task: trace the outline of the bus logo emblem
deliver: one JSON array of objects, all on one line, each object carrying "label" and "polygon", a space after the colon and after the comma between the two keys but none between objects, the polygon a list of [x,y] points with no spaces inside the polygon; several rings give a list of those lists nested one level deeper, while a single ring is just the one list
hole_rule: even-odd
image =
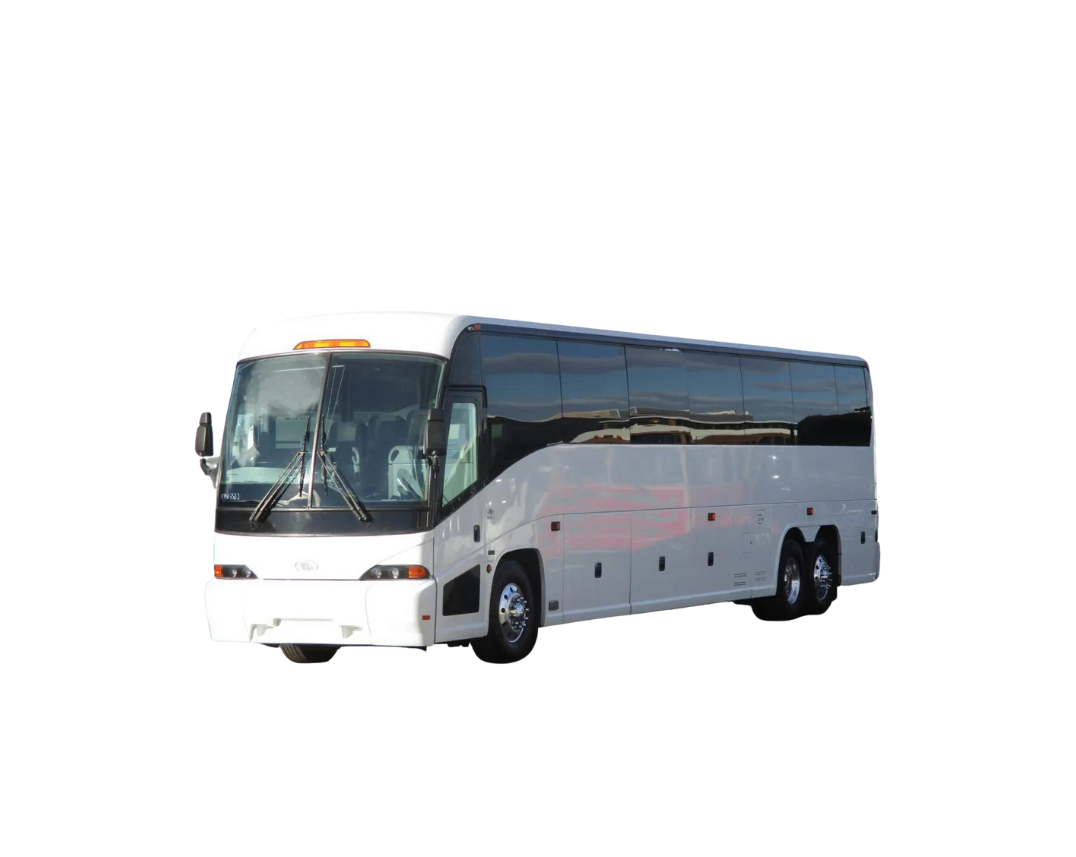
[{"label": "bus logo emblem", "polygon": [[318,564],[313,561],[297,561],[295,565],[296,570],[303,572],[315,572],[318,568]]}]

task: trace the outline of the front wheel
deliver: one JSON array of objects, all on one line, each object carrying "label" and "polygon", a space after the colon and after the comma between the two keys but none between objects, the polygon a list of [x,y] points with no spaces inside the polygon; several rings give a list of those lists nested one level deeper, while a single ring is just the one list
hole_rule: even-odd
[{"label": "front wheel", "polygon": [[508,663],[520,660],[530,653],[536,642],[539,613],[528,577],[521,566],[513,561],[502,562],[494,576],[489,605],[488,630],[486,636],[473,641],[472,649],[481,660],[491,663]]},{"label": "front wheel", "polygon": [[289,660],[296,663],[321,663],[326,662],[332,658],[339,647],[330,645],[292,644],[281,644],[280,649]]}]

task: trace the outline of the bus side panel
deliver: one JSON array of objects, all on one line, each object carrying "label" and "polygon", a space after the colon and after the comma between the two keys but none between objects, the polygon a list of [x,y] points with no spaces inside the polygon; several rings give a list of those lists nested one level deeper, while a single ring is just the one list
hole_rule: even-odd
[{"label": "bus side panel", "polygon": [[[537,523],[534,539],[541,560],[544,591],[544,604],[542,605],[543,625],[561,624],[564,620],[564,560],[563,517],[543,519]],[[553,524],[560,525],[558,530],[551,529]],[[556,604],[556,609],[550,609],[550,604]]]},{"label": "bus side panel", "polygon": [[857,508],[848,511],[840,517],[839,524],[842,547],[841,564],[842,584],[847,585],[874,581],[878,575],[878,546],[875,540],[877,517],[871,514],[873,504],[859,504]]},{"label": "bus side panel", "polygon": [[[542,584],[541,625],[561,624],[564,620],[564,568],[563,517],[555,516],[526,523],[504,533],[495,518],[488,525],[489,540],[486,546],[486,564],[496,564],[508,553],[518,550],[536,550],[539,556]],[[491,508],[498,505],[497,494],[490,493],[487,502]],[[551,603],[557,605],[556,609],[548,608]]]},{"label": "bus side panel", "polygon": [[747,572],[742,553],[740,533],[733,522],[739,520],[732,509],[725,507],[693,509],[692,537],[693,549],[692,565],[699,569],[697,584],[699,594],[712,596],[711,600],[726,600],[745,597]]},{"label": "bus side panel", "polygon": [[564,621],[569,622],[608,616],[623,615],[630,612],[631,560],[631,532],[632,516],[630,512],[566,515],[564,520]]},{"label": "bus side panel", "polygon": [[633,512],[631,520],[631,587],[630,594],[633,613],[676,606],[702,592],[697,580],[699,564],[693,561],[690,509],[664,510]]}]

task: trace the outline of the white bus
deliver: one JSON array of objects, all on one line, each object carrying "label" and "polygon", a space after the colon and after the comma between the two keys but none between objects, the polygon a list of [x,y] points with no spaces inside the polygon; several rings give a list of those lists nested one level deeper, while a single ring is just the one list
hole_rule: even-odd
[{"label": "white bus", "polygon": [[468,645],[486,662],[521,660],[534,646],[539,626],[726,601],[748,604],[761,619],[786,620],[827,611],[841,587],[877,579],[879,558],[871,384],[867,364],[861,358],[450,315],[369,312],[304,318],[253,332],[241,351],[218,459],[208,412],[200,421],[195,447],[216,488],[214,576],[206,586],[205,602],[212,639],[268,644],[296,662],[325,662],[342,646]]}]

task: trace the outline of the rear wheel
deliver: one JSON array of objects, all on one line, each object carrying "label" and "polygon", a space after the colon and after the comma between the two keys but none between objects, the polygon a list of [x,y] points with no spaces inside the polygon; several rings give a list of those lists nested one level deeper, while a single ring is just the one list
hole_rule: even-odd
[{"label": "rear wheel", "polygon": [[753,601],[751,606],[757,618],[769,621],[786,621],[802,615],[806,601],[806,583],[804,571],[804,559],[802,549],[796,541],[786,540],[782,547],[778,569],[777,591],[774,596]]},{"label": "rear wheel", "polygon": [[807,590],[807,607],[811,613],[821,614],[828,610],[836,596],[837,584],[837,562],[833,550],[825,540],[818,539],[813,545],[809,555],[806,578]]},{"label": "rear wheel", "polygon": [[281,644],[280,649],[289,660],[296,663],[321,663],[326,662],[332,658],[339,647],[330,645],[292,644]]},{"label": "rear wheel", "polygon": [[536,641],[539,614],[529,579],[521,566],[510,560],[501,564],[494,576],[490,599],[488,629],[487,635],[472,642],[473,651],[481,660],[492,663],[508,663],[520,660],[530,653]]}]

